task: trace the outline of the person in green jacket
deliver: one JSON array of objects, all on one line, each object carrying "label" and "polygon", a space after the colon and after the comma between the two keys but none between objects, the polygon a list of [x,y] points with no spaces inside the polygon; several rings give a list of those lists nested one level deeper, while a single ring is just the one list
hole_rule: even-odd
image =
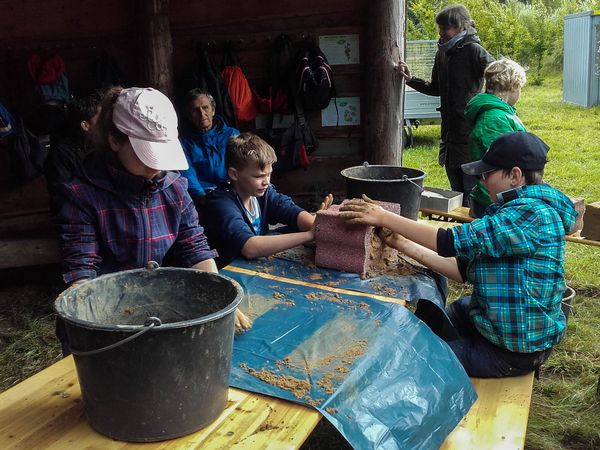
[{"label": "person in green jacket", "polygon": [[[499,136],[509,132],[526,131],[525,127],[517,115],[514,107],[520,96],[521,90],[526,81],[525,70],[516,62],[507,58],[503,58],[489,64],[484,71],[485,85],[485,92],[476,95],[468,103],[465,109],[465,117],[468,123],[472,128],[468,143],[470,154],[472,160],[480,160],[494,140]],[[480,179],[469,195],[470,216],[479,218],[483,216],[487,207],[491,204],[489,192],[484,183]]]}]

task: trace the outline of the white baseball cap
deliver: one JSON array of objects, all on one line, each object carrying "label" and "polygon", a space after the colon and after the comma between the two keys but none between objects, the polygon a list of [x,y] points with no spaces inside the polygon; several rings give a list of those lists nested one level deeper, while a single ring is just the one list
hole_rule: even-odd
[{"label": "white baseball cap", "polygon": [[113,109],[113,122],[117,128],[128,136],[135,153],[142,163],[155,170],[188,170],[188,164],[182,147],[178,139],[178,124],[176,112],[169,98],[156,89],[132,87],[122,90],[117,99]]}]

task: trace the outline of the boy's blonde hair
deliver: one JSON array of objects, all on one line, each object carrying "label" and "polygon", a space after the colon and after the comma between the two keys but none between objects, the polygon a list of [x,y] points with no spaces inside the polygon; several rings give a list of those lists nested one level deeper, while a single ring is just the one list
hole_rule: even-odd
[{"label": "boy's blonde hair", "polygon": [[248,132],[244,132],[237,136],[229,138],[226,149],[225,162],[227,168],[232,167],[242,170],[253,162],[257,162],[261,170],[264,170],[266,166],[274,164],[277,160],[275,152],[271,146],[257,135]]},{"label": "boy's blonde hair", "polygon": [[516,62],[508,58],[502,58],[489,64],[484,71],[485,85],[485,92],[495,94],[501,93],[513,92],[525,85],[526,81],[526,76],[525,69]]}]

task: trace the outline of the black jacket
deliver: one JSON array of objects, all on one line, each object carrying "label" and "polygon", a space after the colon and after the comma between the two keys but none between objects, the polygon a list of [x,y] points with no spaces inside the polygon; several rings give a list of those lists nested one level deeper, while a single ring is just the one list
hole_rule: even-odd
[{"label": "black jacket", "polygon": [[471,129],[465,120],[464,113],[465,106],[473,96],[482,91],[484,81],[483,76],[485,67],[494,60],[481,45],[475,29],[469,28],[465,37],[447,51],[441,45],[436,54],[430,82],[413,77],[407,84],[414,89],[427,95],[439,96],[441,100],[440,112],[442,120],[440,150],[440,164],[453,168],[459,168],[461,164],[471,162],[468,147],[468,139]]}]

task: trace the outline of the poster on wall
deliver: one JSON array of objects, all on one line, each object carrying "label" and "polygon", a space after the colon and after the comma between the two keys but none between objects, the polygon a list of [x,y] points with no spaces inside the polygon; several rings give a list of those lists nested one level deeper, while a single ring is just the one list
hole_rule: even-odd
[{"label": "poster on wall", "polygon": [[327,107],[321,111],[321,123],[323,127],[330,126],[356,126],[360,125],[360,97],[338,97],[337,99],[332,99]]},{"label": "poster on wall", "polygon": [[319,46],[325,55],[330,65],[356,64],[360,64],[359,51],[359,34],[352,34],[350,35],[327,35],[319,37]]}]

